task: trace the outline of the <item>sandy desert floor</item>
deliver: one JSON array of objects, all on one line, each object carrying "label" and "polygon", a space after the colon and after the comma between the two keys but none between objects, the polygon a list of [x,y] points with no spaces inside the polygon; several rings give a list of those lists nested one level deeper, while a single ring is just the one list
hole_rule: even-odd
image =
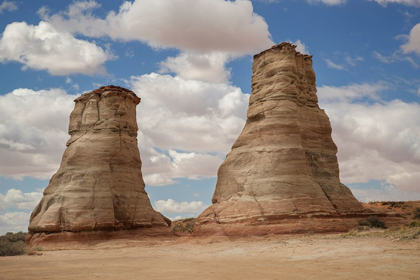
[{"label": "sandy desert floor", "polygon": [[381,237],[356,237],[344,238],[339,235],[324,235],[298,236],[294,235],[260,239],[216,242],[189,240],[167,241],[160,242],[152,241],[116,241],[104,243],[86,249],[53,251],[43,251],[42,255],[6,257],[0,258],[0,279],[159,279],[395,279],[420,279],[420,239],[396,241]]}]

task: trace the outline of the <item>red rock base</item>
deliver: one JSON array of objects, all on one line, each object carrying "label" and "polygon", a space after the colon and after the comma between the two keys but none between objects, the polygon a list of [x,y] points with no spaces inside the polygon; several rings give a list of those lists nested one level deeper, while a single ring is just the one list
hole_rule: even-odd
[{"label": "red rock base", "polygon": [[65,249],[89,246],[95,245],[103,242],[120,239],[133,240],[145,240],[149,239],[166,240],[172,240],[177,238],[173,233],[169,227],[161,226],[156,226],[149,228],[141,228],[130,230],[104,231],[92,231],[70,232],[39,233],[28,233],[26,240],[27,245],[31,247],[41,247],[44,249]]},{"label": "red rock base", "polygon": [[222,223],[215,219],[204,221],[199,219],[194,228],[193,237],[225,236],[234,238],[237,237],[245,237],[284,234],[330,233],[336,233],[347,232],[358,227],[358,221],[363,220],[371,216],[377,216],[386,223],[388,227],[398,226],[406,223],[406,221],[401,215],[393,215],[378,213],[351,215],[345,217],[341,216],[334,217],[328,216],[314,215],[310,217],[288,216],[276,216],[266,217],[263,221],[261,218],[257,219],[245,219],[238,222]]}]

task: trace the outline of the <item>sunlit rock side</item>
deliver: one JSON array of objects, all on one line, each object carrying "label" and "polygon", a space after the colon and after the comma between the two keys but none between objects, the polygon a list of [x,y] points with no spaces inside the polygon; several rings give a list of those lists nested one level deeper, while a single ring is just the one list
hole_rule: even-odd
[{"label": "sunlit rock side", "polygon": [[296,46],[289,43],[282,43],[254,56],[252,83],[252,93],[250,97],[245,127],[219,169],[216,189],[212,200],[213,204],[198,217],[194,231],[194,235],[225,235],[230,236],[261,235],[273,233],[328,232],[346,231],[357,225],[357,219],[373,213],[364,209],[347,187],[340,182],[337,158],[337,148],[331,137],[332,128],[328,117],[318,105],[315,73],[312,67],[312,56],[301,54],[295,51]]},{"label": "sunlit rock side", "polygon": [[117,86],[106,86],[85,94],[75,100],[75,107],[70,116],[69,133],[71,137],[68,141],[59,170],[51,179],[42,199],[33,211],[30,219],[29,232],[27,239],[29,243],[50,242],[58,242],[78,240],[83,242],[120,237],[150,236],[171,234],[168,226],[169,220],[153,209],[146,192],[141,170],[142,164],[137,144],[137,137],[136,106],[140,103],[140,99],[131,91]]}]

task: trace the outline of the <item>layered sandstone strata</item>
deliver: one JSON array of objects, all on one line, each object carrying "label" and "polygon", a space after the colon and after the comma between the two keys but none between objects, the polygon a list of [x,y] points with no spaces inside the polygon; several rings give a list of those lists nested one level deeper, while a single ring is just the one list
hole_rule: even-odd
[{"label": "layered sandstone strata", "polygon": [[315,73],[312,67],[312,56],[301,54],[295,51],[296,46],[289,43],[283,43],[254,56],[252,83],[252,93],[250,97],[245,127],[219,169],[216,189],[212,200],[213,204],[198,217],[194,231],[194,235],[225,235],[232,236],[259,235],[272,233],[329,232],[345,231],[357,225],[357,219],[373,214],[365,210],[339,178],[339,168],[336,155],[337,148],[331,137],[331,127],[328,116],[318,105],[315,80]]},{"label": "layered sandstone strata", "polygon": [[51,179],[42,199],[31,215],[27,240],[32,244],[41,242],[78,241],[86,242],[117,237],[126,237],[166,235],[171,234],[168,226],[169,220],[153,209],[146,192],[141,170],[142,164],[137,144],[137,137],[136,106],[140,103],[140,99],[131,91],[117,86],[106,86],[85,94],[75,100],[75,107],[70,116],[69,133],[71,137],[68,141],[59,170]]}]

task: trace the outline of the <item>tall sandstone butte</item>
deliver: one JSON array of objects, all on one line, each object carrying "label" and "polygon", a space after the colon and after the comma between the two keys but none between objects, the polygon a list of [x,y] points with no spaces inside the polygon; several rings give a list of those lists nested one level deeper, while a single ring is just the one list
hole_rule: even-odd
[{"label": "tall sandstone butte", "polygon": [[296,46],[289,43],[283,43],[254,56],[252,83],[252,93],[250,97],[245,127],[219,169],[216,189],[212,200],[213,204],[198,217],[194,231],[194,235],[225,235],[230,236],[261,235],[273,233],[326,232],[334,232],[345,231],[357,225],[357,220],[371,213],[364,209],[348,188],[340,182],[337,158],[337,148],[331,137],[332,131],[328,116],[318,105],[315,73],[312,67],[312,56],[301,54],[295,51]]},{"label": "tall sandstone butte", "polygon": [[86,243],[116,237],[161,236],[170,235],[169,220],[159,213],[153,210],[146,192],[141,170],[142,165],[137,144],[137,135],[136,106],[140,103],[140,99],[132,91],[116,86],[106,86],[84,94],[75,100],[75,107],[70,116],[69,133],[71,137],[68,141],[59,170],[51,179],[42,199],[33,211],[30,220],[28,239],[29,244],[81,241]]}]

